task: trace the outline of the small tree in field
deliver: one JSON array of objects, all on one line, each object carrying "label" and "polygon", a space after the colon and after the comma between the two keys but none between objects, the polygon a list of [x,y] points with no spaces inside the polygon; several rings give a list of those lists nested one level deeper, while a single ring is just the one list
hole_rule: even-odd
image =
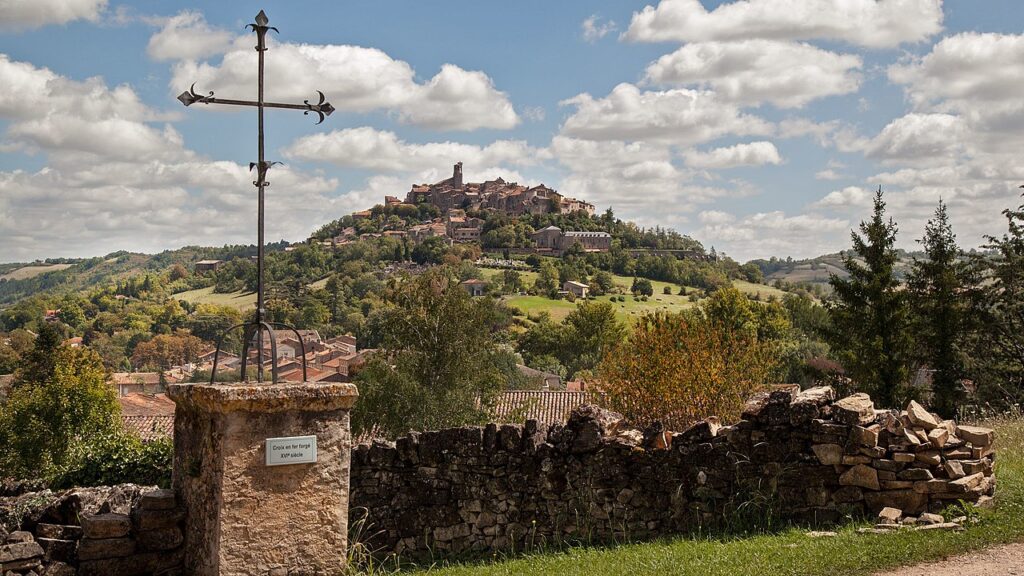
[{"label": "small tree in field", "polygon": [[627,343],[614,349],[599,366],[600,388],[608,407],[620,412],[635,425],[645,426],[657,420],[676,431],[707,416],[716,415],[727,421],[735,420],[739,415],[746,399],[765,384],[774,367],[774,345],[758,338],[757,329],[738,330],[702,313],[683,312],[671,315],[660,313],[642,318]]}]

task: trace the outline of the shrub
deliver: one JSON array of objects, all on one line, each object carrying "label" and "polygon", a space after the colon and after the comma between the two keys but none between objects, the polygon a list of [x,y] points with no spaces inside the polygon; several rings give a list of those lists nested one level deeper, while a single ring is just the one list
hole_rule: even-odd
[{"label": "shrub", "polygon": [[671,295],[672,293],[671,286],[665,286],[663,289],[663,294],[666,295]]},{"label": "shrub", "polygon": [[123,431],[119,431],[93,437],[89,441],[78,444],[72,452],[69,465],[51,480],[51,485],[54,489],[78,486],[96,486],[129,483],[170,487],[173,458],[173,442],[168,437],[144,444],[138,437]]},{"label": "shrub", "polygon": [[738,417],[747,398],[765,384],[774,366],[774,346],[758,339],[757,331],[736,330],[704,314],[684,312],[672,315],[659,313],[643,317],[637,325],[626,346],[615,347],[599,366],[601,388],[607,407],[620,412],[635,425],[645,426],[659,420],[671,429],[680,430],[693,422],[712,415],[731,421]]}]

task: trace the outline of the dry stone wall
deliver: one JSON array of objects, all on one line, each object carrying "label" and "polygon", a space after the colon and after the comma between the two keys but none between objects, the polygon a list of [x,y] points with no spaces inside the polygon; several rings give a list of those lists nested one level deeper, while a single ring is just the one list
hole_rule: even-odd
[{"label": "dry stone wall", "polygon": [[350,524],[362,526],[360,540],[374,552],[422,557],[521,549],[568,540],[599,541],[642,539],[714,526],[740,518],[743,510],[754,510],[809,524],[832,524],[852,515],[874,515],[889,507],[906,517],[941,511],[951,502],[985,500],[994,492],[992,431],[943,421],[913,402],[905,411],[876,410],[868,396],[859,394],[835,402],[833,389],[784,387],[749,401],[739,424],[722,427],[712,418],[681,432],[668,432],[657,426],[642,431],[628,428],[619,415],[588,405],[575,410],[567,424],[548,428],[537,424],[467,427],[408,435],[392,443],[377,442],[355,448],[352,459]]},{"label": "dry stone wall", "polygon": [[184,510],[178,504],[172,491],[128,485],[79,489],[60,493],[37,492],[3,500],[0,505],[6,513],[5,521],[14,523],[12,532],[0,529],[0,574],[54,576],[129,576],[181,574]]}]

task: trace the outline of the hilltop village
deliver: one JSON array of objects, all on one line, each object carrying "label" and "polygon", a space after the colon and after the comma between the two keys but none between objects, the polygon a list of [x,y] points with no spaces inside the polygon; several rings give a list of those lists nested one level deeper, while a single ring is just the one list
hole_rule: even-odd
[{"label": "hilltop village", "polygon": [[[496,247],[484,237],[486,216],[495,214],[511,218],[557,214],[594,216],[595,206],[583,200],[565,196],[542,184],[530,187],[499,178],[479,183],[465,182],[463,176],[463,162],[457,162],[453,167],[452,176],[434,184],[414,184],[403,199],[389,195],[385,196],[384,203],[371,209],[352,213],[350,224],[328,238],[314,236],[310,241],[334,247],[345,245],[359,239],[378,237],[408,238],[417,244],[433,236],[450,243],[481,243]],[[602,231],[563,230],[556,226],[548,226],[530,233],[530,246],[518,246],[542,254],[560,255],[578,243],[585,252],[605,252],[611,249],[611,235]],[[399,217],[388,221],[380,231],[360,231],[359,223],[380,214]],[[408,224],[408,220],[420,220],[417,224]]]}]

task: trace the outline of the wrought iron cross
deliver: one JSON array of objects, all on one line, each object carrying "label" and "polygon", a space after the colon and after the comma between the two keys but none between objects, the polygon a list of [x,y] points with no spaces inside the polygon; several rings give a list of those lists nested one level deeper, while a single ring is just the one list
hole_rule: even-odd
[{"label": "wrought iron cross", "polygon": [[335,110],[326,100],[324,94],[318,90],[319,102],[313,105],[307,100],[302,104],[264,102],[264,54],[267,50],[265,39],[269,30],[279,31],[268,25],[270,21],[262,9],[255,18],[255,23],[246,26],[256,32],[258,59],[258,93],[256,101],[215,98],[212,90],[205,96],[195,93],[195,84],[188,90],[177,97],[186,107],[195,103],[210,104],[220,104],[257,107],[258,117],[258,163],[250,163],[250,170],[256,167],[257,179],[253,182],[258,190],[258,239],[257,262],[257,305],[253,320],[230,328],[223,333],[218,342],[211,373],[211,384],[215,381],[219,353],[226,334],[237,329],[243,329],[243,346],[241,360],[241,380],[245,381],[249,347],[252,337],[256,336],[257,362],[257,381],[262,382],[264,330],[268,332],[272,367],[272,382],[276,383],[278,378],[277,347],[273,327],[277,326],[294,332],[299,343],[302,356],[303,380],[306,380],[306,363],[304,340],[295,328],[282,324],[266,322],[264,296],[264,190],[269,184],[266,179],[267,171],[277,162],[266,162],[264,151],[264,109],[268,107],[301,110],[306,114],[313,112],[319,115],[318,125]]}]

